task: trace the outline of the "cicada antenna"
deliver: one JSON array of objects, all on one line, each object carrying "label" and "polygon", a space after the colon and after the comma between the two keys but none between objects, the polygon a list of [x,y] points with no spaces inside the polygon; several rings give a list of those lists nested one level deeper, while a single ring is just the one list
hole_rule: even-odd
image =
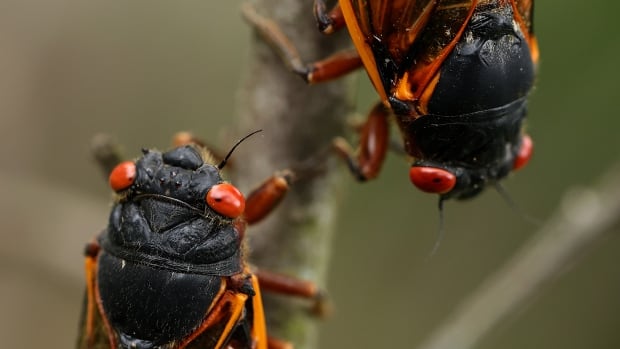
[{"label": "cicada antenna", "polygon": [[519,215],[526,221],[536,226],[539,226],[543,223],[537,218],[532,216],[526,212],[513,200],[511,196],[505,188],[500,182],[495,182],[495,189],[508,205],[511,209]]},{"label": "cicada antenna", "polygon": [[260,129],[250,133],[242,138],[233,146],[225,157],[220,163],[217,167],[220,170],[222,170],[226,164],[228,160],[236,148],[244,141],[248,138],[257,133],[262,132],[262,129]]},{"label": "cicada antenna", "polygon": [[442,240],[445,233],[445,229],[444,208],[444,204],[445,198],[442,196],[440,196],[438,202],[439,225],[438,230],[437,236],[433,247],[431,251],[428,256],[429,259],[434,256],[438,250]]}]

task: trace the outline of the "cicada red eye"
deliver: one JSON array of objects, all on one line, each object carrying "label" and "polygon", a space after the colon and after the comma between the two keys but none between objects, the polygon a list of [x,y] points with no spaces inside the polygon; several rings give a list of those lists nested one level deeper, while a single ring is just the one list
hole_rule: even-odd
[{"label": "cicada red eye", "polygon": [[410,179],[416,187],[425,192],[440,194],[444,194],[453,189],[456,183],[456,176],[447,170],[431,167],[415,166],[410,169]]},{"label": "cicada red eye", "polygon": [[130,161],[126,161],[117,165],[112,171],[109,176],[109,183],[111,188],[116,192],[124,190],[130,187],[133,183],[136,177],[136,166],[134,162]]},{"label": "cicada red eye", "polygon": [[228,183],[221,183],[213,186],[206,195],[206,201],[209,207],[210,207],[218,213],[229,218],[235,218],[240,216],[245,210],[245,199],[242,193],[234,186]]},{"label": "cicada red eye", "polygon": [[533,151],[533,141],[529,135],[524,135],[522,139],[521,144],[519,151],[516,156],[513,166],[513,170],[517,170],[525,166],[529,161],[532,155]]}]

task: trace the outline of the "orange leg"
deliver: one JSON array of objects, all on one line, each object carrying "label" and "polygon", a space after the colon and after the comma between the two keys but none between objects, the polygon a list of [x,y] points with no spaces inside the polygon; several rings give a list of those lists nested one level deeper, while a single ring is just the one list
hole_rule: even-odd
[{"label": "orange leg", "polygon": [[373,107],[366,121],[361,127],[360,144],[357,156],[347,141],[342,138],[335,138],[333,145],[335,150],[338,155],[345,160],[350,170],[358,180],[363,181],[375,178],[378,174],[384,161],[389,143],[389,132],[388,117],[390,113],[389,109],[380,102]]},{"label": "orange leg", "polygon": [[[91,143],[92,152],[103,174],[107,178],[114,167],[123,161],[124,157],[117,142],[110,136],[106,134],[101,134],[94,137]],[[207,150],[215,160],[220,161],[225,157],[223,153],[202,139],[198,138],[189,132],[183,131],[177,133],[173,136],[172,145],[176,147],[190,144],[194,144]],[[232,159],[227,162],[228,168],[234,167]]]},{"label": "orange leg", "polygon": [[356,50],[350,49],[337,52],[323,60],[312,63],[306,68],[307,74],[306,72],[305,80],[309,83],[318,83],[333,80],[341,77],[363,66],[363,64],[359,55]]},{"label": "orange leg", "polygon": [[176,133],[173,137],[172,144],[175,147],[183,146],[184,145],[195,144],[201,147],[210,148],[206,144],[204,140],[198,138],[190,132],[186,131],[181,131]]},{"label": "orange leg", "polygon": [[99,244],[95,241],[86,245],[85,254],[86,290],[86,302],[83,310],[82,327],[79,341],[77,347],[81,349],[102,348],[107,346],[111,349],[114,349],[115,336],[103,311],[99,296],[97,284],[97,259],[100,249]]},{"label": "orange leg", "polygon": [[297,296],[310,299],[314,299],[322,297],[322,292],[311,282],[297,279],[263,270],[254,270],[253,274],[257,276],[261,288],[267,290],[283,294]]},{"label": "orange leg", "polygon": [[96,272],[96,255],[94,256],[87,256],[85,260],[86,282],[86,305],[84,321],[84,335],[85,342],[82,342],[80,348],[93,348],[96,339],[95,332],[95,320],[97,308],[95,296]]},{"label": "orange leg", "polygon": [[[260,286],[260,289],[275,293],[301,297],[313,300],[313,313],[320,315],[325,315],[328,311],[327,303],[325,300],[325,293],[317,287],[314,283],[296,278],[261,270],[254,270],[253,273],[256,277]],[[246,207],[244,215],[244,221],[250,224],[256,223],[268,215],[277,205],[288,191],[289,185],[293,179],[293,174],[289,171],[282,171],[275,174],[264,182],[247,197],[246,202]],[[246,224],[240,222],[241,228]],[[254,289],[259,289],[255,284]],[[243,233],[243,229],[240,229],[240,233]],[[273,348],[279,348],[277,345]],[[278,342],[274,339],[274,343]]]},{"label": "orange leg", "polygon": [[320,31],[325,34],[330,34],[335,32],[339,30],[345,26],[344,16],[340,7],[337,3],[328,13],[326,4],[324,0],[315,0],[314,3],[313,10],[316,21]]},{"label": "orange leg", "polygon": [[[288,190],[290,184],[294,178],[292,172],[286,170],[275,174],[269,178],[249,194],[246,200],[246,206],[243,219],[238,226],[240,233],[243,234],[245,223],[250,224],[254,224],[267,216],[277,205],[281,201]],[[291,277],[262,270],[253,271],[253,273],[258,279],[261,289],[276,293],[306,298],[315,300],[315,304],[314,309],[316,313],[323,314],[326,308],[324,300],[324,293],[312,282],[301,280]]]},{"label": "orange leg", "polygon": [[[246,2],[242,7],[242,12],[245,18],[257,31],[275,50],[290,70],[299,75],[306,81],[310,83],[317,83],[336,79],[363,66],[361,59],[354,49],[338,52],[331,56],[323,60],[306,65],[301,58],[295,46],[290,40],[281,30],[275,22],[258,14],[250,3]],[[315,4],[315,12],[320,30],[326,33],[328,33],[344,25],[341,12],[338,6],[334,8],[331,12],[327,13],[325,9],[325,5],[323,1],[317,1]]]},{"label": "orange leg", "polygon": [[294,347],[292,343],[278,339],[272,337],[268,337],[267,340],[267,345],[268,349],[293,349]]},{"label": "orange leg", "polygon": [[[215,306],[209,312],[207,317],[195,331],[179,345],[179,348],[184,348],[203,333],[211,328],[220,328],[220,332],[223,334],[231,333],[241,317],[243,313],[243,309],[248,297],[246,294],[236,292],[226,291],[217,302]],[[220,335],[214,348],[222,348],[228,338],[226,335]],[[258,346],[257,349],[266,349],[266,346]]]},{"label": "orange leg", "polygon": [[252,302],[254,315],[253,320],[251,331],[251,335],[254,340],[257,344],[255,349],[267,349],[268,345],[268,342],[266,342],[267,337],[267,333],[264,312],[262,301],[261,290],[259,286],[258,280],[256,276],[252,274],[251,281],[252,285],[255,291],[256,292]]},{"label": "orange leg", "polygon": [[329,313],[329,305],[326,299],[325,292],[319,288],[312,282],[295,278],[285,275],[263,270],[254,270],[253,274],[257,277],[261,289],[275,293],[304,298],[314,301],[312,311],[315,315],[324,316]]},{"label": "orange leg", "polygon": [[274,174],[249,194],[246,200],[246,206],[244,214],[245,221],[249,224],[253,224],[261,220],[269,214],[278,204],[287,192],[290,184],[293,178],[292,172],[285,170]]}]

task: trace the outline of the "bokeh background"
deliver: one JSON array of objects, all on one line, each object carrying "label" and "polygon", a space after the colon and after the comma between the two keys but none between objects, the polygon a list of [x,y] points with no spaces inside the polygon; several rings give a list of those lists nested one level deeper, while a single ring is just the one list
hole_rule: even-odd
[{"label": "bokeh background", "polygon": [[[235,94],[244,66],[251,35],[238,14],[239,1],[154,1],[0,0],[0,249],[0,338],[5,348],[73,348],[83,290],[81,253],[84,243],[105,225],[111,195],[90,156],[88,145],[93,135],[102,131],[114,135],[132,157],[143,146],[167,147],[172,132],[185,129],[230,145],[225,131],[234,127]],[[409,184],[406,162],[391,154],[380,179],[363,185],[347,180],[333,248],[329,287],[337,311],[321,324],[321,348],[413,348],[450,314],[455,305],[519,248],[537,230],[490,189],[474,201],[446,203],[446,235],[436,256],[427,258],[436,238],[438,219],[435,197],[420,193]],[[528,168],[504,182],[513,199],[530,214],[542,219],[549,216],[569,188],[590,185],[619,158],[620,128],[617,18],[620,3],[605,0],[537,1],[536,24],[542,55],[538,84],[531,98],[529,129],[536,143],[536,153]],[[614,231],[572,264],[530,302],[484,338],[477,348],[620,348],[620,231]],[[377,97],[361,73],[355,99],[364,113]]]}]

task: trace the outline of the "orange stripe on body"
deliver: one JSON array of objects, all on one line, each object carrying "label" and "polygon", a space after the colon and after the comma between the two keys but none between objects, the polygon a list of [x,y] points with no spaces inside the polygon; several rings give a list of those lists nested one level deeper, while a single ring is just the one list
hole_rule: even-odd
[{"label": "orange stripe on body", "polygon": [[263,306],[261,293],[257,277],[253,274],[251,278],[253,288],[255,292],[252,300],[253,310],[254,315],[253,320],[251,335],[256,344],[256,349],[267,349],[267,333],[265,321],[264,310]]},{"label": "orange stripe on body", "polygon": [[371,49],[366,42],[366,38],[359,25],[358,20],[353,9],[352,0],[339,0],[339,2],[348,30],[350,36],[361,58],[368,75],[373,85],[379,94],[382,101],[387,105],[388,103],[388,97],[379,74],[374,56]]}]

